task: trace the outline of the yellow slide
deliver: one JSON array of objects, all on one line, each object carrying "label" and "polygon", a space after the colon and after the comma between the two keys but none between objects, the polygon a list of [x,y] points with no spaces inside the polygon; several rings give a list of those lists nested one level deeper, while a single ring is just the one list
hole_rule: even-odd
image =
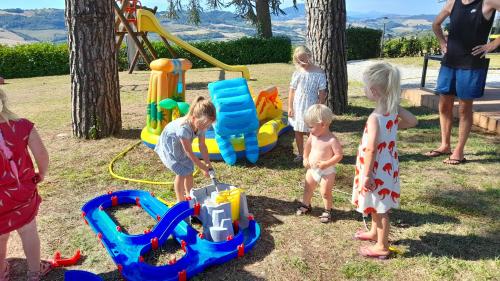
[{"label": "yellow slide", "polygon": [[147,10],[141,9],[137,9],[137,24],[139,32],[153,32],[157,33],[161,36],[168,40],[173,42],[177,45],[204,60],[215,66],[227,71],[238,72],[242,73],[243,78],[250,79],[250,74],[248,68],[245,66],[237,65],[239,66],[234,66],[228,65],[216,59],[202,51],[194,47],[188,43],[184,41],[178,37],[168,32],[163,28],[158,20],[154,14]]}]

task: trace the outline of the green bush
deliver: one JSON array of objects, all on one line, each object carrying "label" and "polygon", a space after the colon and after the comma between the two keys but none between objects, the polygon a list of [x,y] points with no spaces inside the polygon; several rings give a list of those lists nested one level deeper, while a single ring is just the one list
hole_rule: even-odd
[{"label": "green bush", "polygon": [[7,78],[13,78],[30,77],[65,74],[69,73],[68,52],[66,44],[38,43],[31,44],[17,45],[13,47],[9,47],[0,45],[0,76]]},{"label": "green bush", "polygon": [[[270,39],[266,39],[249,37],[244,37],[235,40],[227,41],[205,41],[190,43],[195,47],[224,63],[230,65],[242,65],[268,63],[288,63],[291,59],[291,40],[287,37],[274,37]],[[173,48],[179,58],[185,58],[189,60],[193,63],[193,68],[198,68],[213,67],[212,65],[181,48],[174,45]],[[159,57],[172,57],[162,42],[153,42],[153,46],[158,53]]]},{"label": "green bush", "polygon": [[355,60],[372,58],[380,56],[380,42],[382,34],[382,31],[368,28],[353,27],[349,27],[346,31],[347,43],[347,60]]},{"label": "green bush", "polygon": [[425,54],[435,54],[439,52],[439,44],[437,40],[434,36],[426,36],[424,37],[419,37],[407,38],[405,37],[392,39],[385,42],[384,45],[384,50],[383,54],[387,57],[394,57],[417,56],[422,56]]},{"label": "green bush", "polygon": [[[0,45],[0,76],[7,78],[17,78],[69,74],[69,56],[67,44],[38,43],[33,43],[11,47]],[[265,63],[290,62],[291,42],[289,38],[285,37],[277,37],[266,39],[245,37],[239,39],[228,41],[205,41],[192,43],[193,46],[229,65],[241,65]],[[174,44],[173,48],[180,58],[186,58],[193,62],[193,68],[213,67],[210,64],[187,52]],[[122,46],[119,53],[118,62],[119,71],[128,69],[126,47]],[[172,57],[162,42],[153,42],[154,47],[158,53],[159,57]]]}]

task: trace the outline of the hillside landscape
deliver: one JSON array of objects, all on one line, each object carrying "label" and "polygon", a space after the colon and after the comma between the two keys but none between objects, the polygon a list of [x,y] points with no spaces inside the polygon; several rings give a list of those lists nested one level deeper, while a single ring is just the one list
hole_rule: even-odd
[{"label": "hillside landscape", "polygon": [[[39,9],[33,10],[11,9],[0,10],[0,44],[14,45],[13,44],[45,41],[58,43],[66,41],[66,32],[64,16],[64,9]],[[160,11],[158,15],[163,26],[176,35],[188,41],[207,40],[227,40],[247,36],[255,36],[255,28],[231,12],[213,10],[204,12],[201,16],[202,24],[198,26],[188,24],[186,15],[181,15],[179,19],[173,20],[167,19],[165,11]],[[387,38],[408,35],[413,36],[430,32],[432,21],[436,15],[386,15],[376,12],[360,12],[348,11],[348,26],[355,26],[382,29],[385,22]],[[298,44],[304,42],[306,24],[304,4],[299,4],[296,8],[290,7],[283,9],[286,14],[272,17],[274,35],[282,35],[290,37],[294,43]],[[152,40],[159,39],[152,34]]]}]

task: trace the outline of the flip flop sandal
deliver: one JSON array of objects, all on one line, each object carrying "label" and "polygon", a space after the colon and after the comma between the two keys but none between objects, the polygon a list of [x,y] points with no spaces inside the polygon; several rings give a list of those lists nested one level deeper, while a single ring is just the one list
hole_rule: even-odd
[{"label": "flip flop sandal", "polygon": [[353,236],[353,239],[355,240],[366,241],[375,242],[377,241],[369,238],[362,237],[363,234],[368,232],[362,231],[364,230],[358,229],[360,230],[357,230]]},{"label": "flip flop sandal", "polygon": [[5,266],[3,275],[1,276],[0,277],[0,281],[9,281],[10,266],[8,262],[5,262]]},{"label": "flip flop sandal", "polygon": [[444,160],[443,161],[444,164],[452,165],[456,165],[465,164],[467,162],[466,158],[460,159],[462,160],[458,159],[448,158]]},{"label": "flip flop sandal", "polygon": [[320,222],[324,223],[328,223],[330,222],[332,218],[332,214],[331,213],[333,212],[325,210],[319,217],[320,221]]},{"label": "flip flop sandal", "polygon": [[41,261],[40,264],[40,271],[36,272],[28,271],[27,274],[27,281],[39,281],[41,277],[42,277],[48,274],[53,268],[52,263],[51,263],[47,261]]},{"label": "flip flop sandal", "polygon": [[312,210],[312,208],[310,204],[309,206],[302,203],[301,204],[297,209],[296,211],[296,215],[301,216],[299,215],[304,215],[311,212]]},{"label": "flip flop sandal", "polygon": [[425,156],[432,157],[438,157],[444,155],[450,155],[452,154],[450,150],[450,152],[444,152],[436,150],[432,150],[424,154]]},{"label": "flip flop sandal", "polygon": [[386,255],[380,255],[373,252],[372,251],[370,248],[366,247],[360,247],[359,250],[359,254],[364,257],[367,258],[372,258],[381,260],[385,260],[389,258],[390,253]]}]

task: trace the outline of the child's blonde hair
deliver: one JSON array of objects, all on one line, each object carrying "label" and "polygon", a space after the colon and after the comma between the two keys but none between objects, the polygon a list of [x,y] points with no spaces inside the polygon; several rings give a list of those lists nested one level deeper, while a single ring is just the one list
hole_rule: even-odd
[{"label": "child's blonde hair", "polygon": [[395,114],[397,113],[397,110],[400,103],[401,83],[400,72],[398,68],[386,62],[382,62],[371,65],[364,71],[363,76],[364,80],[368,87],[375,86],[379,87],[381,91],[380,93],[381,97],[380,101],[385,107],[388,113]]},{"label": "child's blonde hair", "polygon": [[212,121],[215,121],[216,117],[216,111],[215,107],[212,102],[202,96],[198,96],[190,107],[189,111],[187,115],[187,118],[193,117],[197,119],[208,119]]},{"label": "child's blonde hair", "polygon": [[8,109],[7,104],[7,96],[5,92],[1,89],[0,90],[0,116],[7,121],[13,120],[17,120],[18,118],[13,112]]},{"label": "child's blonde hair", "polygon": [[304,119],[305,123],[310,126],[319,123],[323,123],[329,126],[332,122],[334,119],[334,115],[331,109],[326,106],[322,104],[317,104],[310,106],[307,110]]},{"label": "child's blonde hair", "polygon": [[[299,66],[307,64],[313,64],[312,57],[312,53],[307,47],[303,46],[299,46],[295,48],[293,55],[293,64],[294,62],[295,66]],[[308,58],[307,61],[303,61],[299,59],[299,55],[300,56],[303,54],[307,55]]]}]

